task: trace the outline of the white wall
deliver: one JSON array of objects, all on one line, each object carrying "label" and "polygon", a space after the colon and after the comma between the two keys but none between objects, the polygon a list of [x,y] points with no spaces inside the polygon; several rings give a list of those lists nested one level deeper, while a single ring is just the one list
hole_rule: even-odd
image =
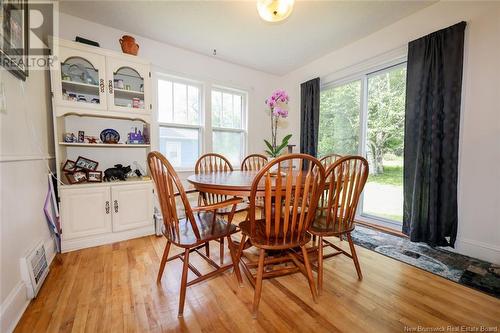
[{"label": "white wall", "polygon": [[[135,37],[137,42],[140,46],[139,56],[148,60],[152,63],[154,69],[168,74],[213,84],[244,90],[248,92],[248,153],[263,152],[264,146],[262,140],[270,135],[269,118],[265,111],[265,99],[283,82],[276,76],[219,60],[215,57],[211,57],[192,52],[150,39],[136,35],[132,32],[127,32]],[[122,52],[118,41],[126,32],[75,17],[67,14],[61,13],[59,18],[60,22],[60,38],[74,40],[77,35],[99,42],[101,47]]]},{"label": "white wall", "polygon": [[[500,114],[498,99],[500,92],[500,3],[458,2],[439,2],[343,48],[322,57],[288,74],[282,79],[291,95],[291,109],[300,109],[300,83],[319,76],[323,83],[340,78],[347,73],[363,67],[365,63],[376,64],[381,58],[389,60],[398,55],[408,42],[432,32],[462,21],[467,21],[465,51],[459,167],[459,212],[458,235],[456,250],[462,253],[494,262],[500,263]],[[291,113],[290,132],[299,133],[300,127],[299,113]]]},{"label": "white wall", "polygon": [[20,275],[19,260],[23,256],[41,241],[45,243],[51,260],[54,254],[54,247],[43,212],[43,207],[48,184],[47,173],[47,165],[53,155],[52,124],[49,90],[49,82],[47,73],[42,71],[32,71],[25,84],[1,68],[0,73],[0,83],[4,87],[7,107],[6,112],[0,114],[1,139],[0,144],[0,209],[1,213],[0,228],[0,305],[0,332],[8,332],[17,321],[28,303],[26,291]]}]

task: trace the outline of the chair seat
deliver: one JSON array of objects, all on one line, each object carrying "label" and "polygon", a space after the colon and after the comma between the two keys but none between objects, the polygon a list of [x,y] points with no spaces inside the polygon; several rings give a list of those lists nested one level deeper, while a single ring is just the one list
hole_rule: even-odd
[{"label": "chair seat", "polygon": [[189,247],[196,244],[225,237],[236,232],[236,226],[219,217],[218,215],[214,217],[213,212],[193,212],[195,222],[201,238],[197,238],[190,221],[185,218],[179,220],[179,227],[178,231],[173,229],[169,230],[164,228],[163,233],[167,238],[175,244],[182,247]]},{"label": "chair seat", "polygon": [[333,236],[343,234],[354,230],[354,224],[349,226],[345,224],[340,223],[340,219],[337,219],[334,224],[331,220],[329,225],[327,226],[326,216],[320,216],[316,217],[309,229],[309,232],[316,235],[320,235]]},{"label": "chair seat", "polygon": [[[255,221],[256,225],[256,233],[254,237],[250,237],[250,222],[249,220],[241,222],[239,225],[241,232],[249,237],[253,245],[265,249],[283,249],[296,247],[301,246],[308,243],[311,239],[311,235],[305,232],[301,239],[296,239],[295,234],[292,242],[291,239],[291,233],[289,229],[287,233],[285,238],[283,231],[279,231],[276,235],[274,231],[275,225],[274,221],[272,221],[271,226],[271,234],[268,240],[266,236],[265,229],[265,219],[260,219]],[[283,226],[283,220],[279,223]]]}]

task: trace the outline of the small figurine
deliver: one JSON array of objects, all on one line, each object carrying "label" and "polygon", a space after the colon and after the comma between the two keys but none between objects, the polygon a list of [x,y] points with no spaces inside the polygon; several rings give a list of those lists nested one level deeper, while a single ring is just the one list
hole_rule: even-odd
[{"label": "small figurine", "polygon": [[127,175],[131,170],[130,164],[129,166],[124,167],[120,164],[116,164],[113,168],[109,168],[104,171],[104,181],[120,180],[125,181],[127,177]]},{"label": "small figurine", "polygon": [[86,139],[89,144],[97,144],[97,138],[92,136],[87,136]]},{"label": "small figurine", "polygon": [[139,129],[138,131],[137,128],[138,127],[134,128],[134,132],[130,132],[128,135],[128,144],[143,144],[144,142],[144,137]]}]

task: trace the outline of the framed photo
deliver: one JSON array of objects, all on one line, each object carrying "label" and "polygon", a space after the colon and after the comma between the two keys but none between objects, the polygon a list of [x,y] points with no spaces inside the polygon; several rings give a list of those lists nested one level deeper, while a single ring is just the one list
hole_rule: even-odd
[{"label": "framed photo", "polygon": [[0,21],[1,25],[0,32],[0,59],[3,66],[14,75],[24,81],[25,81],[28,75],[28,59],[29,37],[29,13],[27,0],[11,0],[0,2]]},{"label": "framed photo", "polygon": [[87,171],[87,181],[90,182],[102,182],[102,171]]},{"label": "framed photo", "polygon": [[81,156],[80,155],[75,163],[75,167],[78,168],[80,168],[85,170],[94,171],[96,170],[99,163],[96,161],[91,160],[87,158]]},{"label": "framed photo", "polygon": [[66,177],[68,180],[70,184],[82,183],[83,182],[87,181],[87,172],[82,170],[83,171],[79,171],[71,172],[66,173]]},{"label": "framed photo", "polygon": [[71,160],[67,160],[63,167],[63,171],[68,172],[73,172],[78,170],[75,170],[76,162]]}]

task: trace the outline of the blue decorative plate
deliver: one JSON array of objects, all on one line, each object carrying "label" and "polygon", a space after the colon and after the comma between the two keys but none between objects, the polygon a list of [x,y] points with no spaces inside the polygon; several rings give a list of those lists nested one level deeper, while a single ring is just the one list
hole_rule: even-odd
[{"label": "blue decorative plate", "polygon": [[118,132],[116,130],[112,129],[104,129],[100,134],[100,138],[103,143],[111,144],[115,144],[119,142],[120,138],[120,136]]}]

